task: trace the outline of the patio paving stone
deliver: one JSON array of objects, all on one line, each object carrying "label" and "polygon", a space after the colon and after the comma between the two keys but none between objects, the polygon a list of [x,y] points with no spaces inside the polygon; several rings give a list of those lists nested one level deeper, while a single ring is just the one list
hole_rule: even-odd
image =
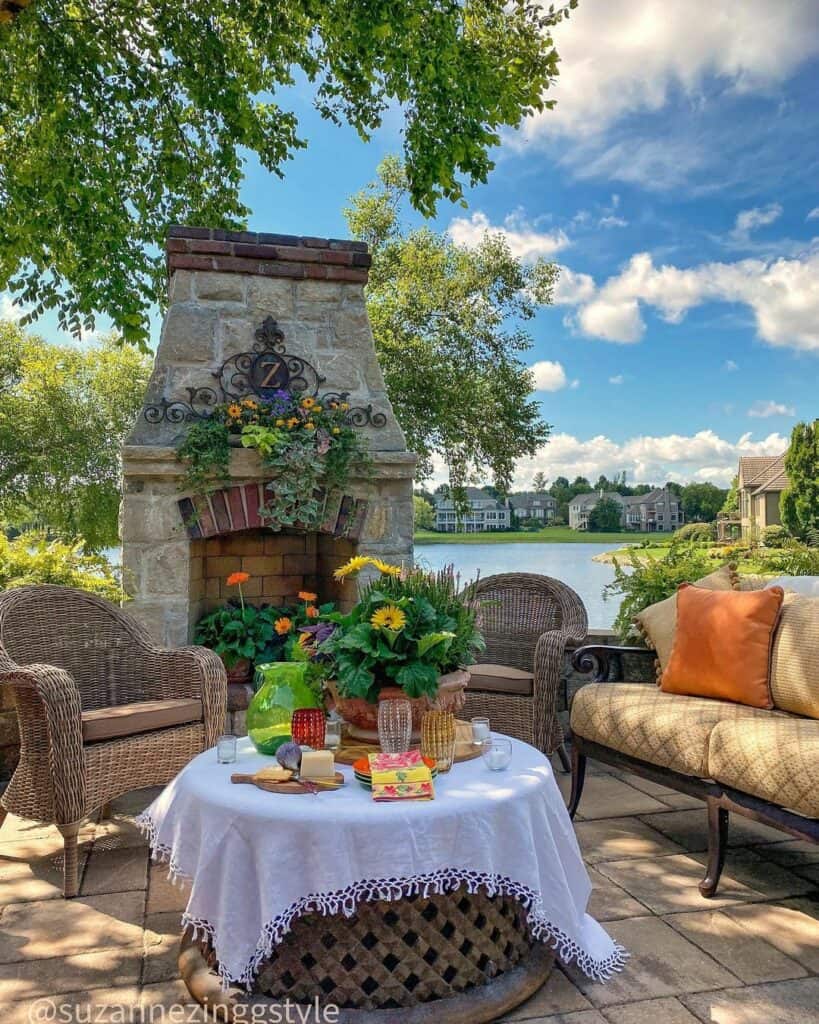
[{"label": "patio paving stone", "polygon": [[[760,892],[768,899],[777,899],[805,894],[815,890],[817,886],[802,874],[776,864],[760,856],[755,847],[729,849],[727,853],[724,870],[734,879]],[[703,875],[707,860],[707,854],[694,853],[691,857],[703,865]]]},{"label": "patio paving stone", "polygon": [[[705,804],[701,802],[699,809],[668,811],[664,813],[647,815],[637,812],[645,823],[658,830],[690,852],[698,852],[707,850],[707,821]],[[787,834],[737,815],[731,815],[728,837],[728,847],[747,846],[759,843],[772,843],[783,840]]]},{"label": "patio paving stone", "polygon": [[137,947],[127,947],[45,960],[30,960],[0,965],[0,991],[3,1001],[29,1000],[46,997],[53,998],[52,993],[56,990],[67,993],[73,991],[81,992],[103,987],[136,986],[140,980],[142,964],[141,950]]},{"label": "patio paving stone", "polygon": [[641,859],[653,856],[685,852],[683,848],[655,829],[632,817],[608,818],[575,822],[575,830],[586,864],[595,864],[601,861],[631,858]]},{"label": "patio paving stone", "polygon": [[659,998],[618,1006],[608,1007],[603,1011],[608,1024],[699,1024],[698,1019],[676,998]]},{"label": "patio paving stone", "polygon": [[726,990],[722,992],[684,996],[681,1001],[705,1024],[816,1024],[819,1019],[819,978],[812,977],[803,979],[770,983]]},{"label": "patio paving stone", "polygon": [[96,1024],[120,1024],[124,1021],[139,1019],[134,1015],[139,1006],[141,996],[139,988],[135,986],[119,987],[51,994],[47,999],[57,1007],[58,1017],[38,1018],[36,1011],[40,1000],[30,999],[0,1005],[0,1019],[5,1024],[31,1024],[39,1019],[63,1021],[79,1021]]},{"label": "patio paving stone", "polygon": [[128,847],[109,849],[99,847],[95,841],[85,867],[80,889],[81,896],[133,891],[147,888],[148,852],[144,847]]},{"label": "patio paving stone", "polygon": [[804,967],[784,954],[759,935],[743,927],[740,922],[717,909],[691,913],[670,915],[663,919],[681,934],[706,952],[744,982],[749,984],[802,977],[807,973]]},{"label": "patio paving stone", "polygon": [[750,904],[725,910],[726,915],[740,924],[746,929],[763,938],[788,956],[797,961],[813,973],[819,973],[819,902],[815,899],[799,898],[775,903]]},{"label": "patio paving stone", "polygon": [[168,878],[168,864],[152,863],[149,866],[146,912],[152,914],[175,910],[179,916],[185,909],[188,901],[190,889],[189,883],[179,879],[174,883]]},{"label": "patio paving stone", "polygon": [[591,1008],[591,1004],[560,968],[555,967],[545,985],[526,1002],[500,1019],[504,1022],[521,1021],[533,1022],[557,1013],[564,1014]]},{"label": "patio paving stone", "polygon": [[618,816],[641,815],[668,810],[660,801],[637,789],[625,782],[610,775],[594,775],[587,778],[579,808],[583,820],[607,818],[612,817],[612,812],[615,807]]},{"label": "patio paving stone", "polygon": [[819,844],[814,844],[804,840],[793,839],[782,842],[760,845],[755,848],[758,855],[786,867],[794,869],[803,865],[819,864]]},{"label": "patio paving stone", "polygon": [[570,965],[565,970],[584,995],[598,1008],[620,1003],[632,1003],[651,998],[726,987],[735,984],[735,977],[695,945],[689,942],[662,920],[656,917],[642,917],[606,923],[606,930],[629,951],[630,957],[624,969],[604,984],[590,980],[576,966]]},{"label": "patio paving stone", "polygon": [[594,867],[587,865],[589,875],[593,885],[592,893],[589,901],[588,912],[599,921],[619,920],[630,917],[641,916],[645,914],[647,909],[624,890],[599,873]]},{"label": "patio paving stone", "polygon": [[[17,903],[61,898],[63,881],[62,837],[49,835],[39,841],[30,839],[17,842],[0,844],[0,906]],[[79,844],[78,869],[82,872],[89,854],[91,843],[90,834],[84,843]]]},{"label": "patio paving stone", "polygon": [[178,958],[180,938],[180,913],[176,911],[168,911],[160,913],[147,915],[145,921],[142,980],[145,984],[149,984],[174,980],[178,979]]}]

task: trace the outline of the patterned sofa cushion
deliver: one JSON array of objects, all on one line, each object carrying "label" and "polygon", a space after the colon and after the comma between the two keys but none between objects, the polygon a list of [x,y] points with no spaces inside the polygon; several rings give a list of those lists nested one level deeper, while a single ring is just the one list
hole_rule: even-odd
[{"label": "patterned sofa cushion", "polygon": [[779,625],[774,639],[771,670],[771,691],[775,707],[783,710],[819,720],[819,596],[813,597],[786,592]]},{"label": "patterned sofa cushion", "polygon": [[819,721],[779,715],[767,712],[750,721],[723,721],[714,728],[710,740],[708,762],[710,775],[725,785],[775,803],[809,817],[819,817]]},{"label": "patterned sofa cushion", "polygon": [[746,721],[761,716],[766,719],[777,713],[711,699],[663,693],[651,685],[635,683],[601,683],[584,685],[575,695],[571,711],[571,730],[581,737],[633,757],[688,775],[708,778],[708,744],[712,731],[719,722]]}]

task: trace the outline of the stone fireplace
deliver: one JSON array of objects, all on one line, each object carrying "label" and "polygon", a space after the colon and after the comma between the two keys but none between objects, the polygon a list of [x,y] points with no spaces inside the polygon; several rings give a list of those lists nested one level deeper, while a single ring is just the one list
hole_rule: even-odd
[{"label": "stone fireplace", "polygon": [[[124,574],[131,601],[128,606],[159,642],[173,646],[187,643],[200,616],[236,593],[226,589],[225,577],[236,570],[251,573],[244,597],[255,603],[288,604],[304,589],[347,607],[355,598],[355,585],[334,582],[332,571],[354,553],[372,554],[397,564],[412,562],[412,485],[415,463],[392,411],[376,356],[363,295],[370,259],[363,242],[175,226],[167,239],[169,304],[142,413],[123,447],[124,493],[121,514]],[[244,396],[263,396],[270,383],[349,403],[348,419],[367,441],[371,464],[355,470],[342,492],[321,493],[322,519],[317,529],[272,529],[259,515],[266,489],[276,487],[255,451],[236,449],[231,451],[230,478],[197,495],[181,489],[185,469],[176,457],[176,447],[192,421],[207,414],[213,403]]]}]

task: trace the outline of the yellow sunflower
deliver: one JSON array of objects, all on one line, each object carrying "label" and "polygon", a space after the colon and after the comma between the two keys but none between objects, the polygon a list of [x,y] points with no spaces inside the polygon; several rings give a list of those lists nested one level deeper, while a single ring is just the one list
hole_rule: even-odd
[{"label": "yellow sunflower", "polygon": [[295,417],[292,417],[287,420],[287,427],[291,429],[299,424],[299,419]]},{"label": "yellow sunflower", "polygon": [[373,614],[370,620],[371,625],[377,629],[385,628],[397,632],[404,628],[406,624],[406,617],[403,611],[395,605],[388,605],[376,610]]},{"label": "yellow sunflower", "polygon": [[250,410],[254,410],[258,409],[258,405],[256,401],[250,398],[246,398],[242,400],[241,405],[245,408]]},{"label": "yellow sunflower", "polygon": [[377,558],[372,558],[371,563],[382,575],[386,575],[396,577],[400,576],[401,572],[401,567],[393,565]]},{"label": "yellow sunflower", "polygon": [[227,412],[230,417],[236,419],[240,418],[242,414],[242,409],[240,405],[233,403],[228,406]]},{"label": "yellow sunflower", "polygon": [[353,556],[349,561],[335,570],[334,574],[334,578],[338,580],[344,579],[348,576],[359,573],[365,566],[372,564],[372,559],[366,556]]},{"label": "yellow sunflower", "polygon": [[311,409],[315,406],[316,402],[314,398],[308,396],[303,399],[301,403],[302,407],[307,410]]}]

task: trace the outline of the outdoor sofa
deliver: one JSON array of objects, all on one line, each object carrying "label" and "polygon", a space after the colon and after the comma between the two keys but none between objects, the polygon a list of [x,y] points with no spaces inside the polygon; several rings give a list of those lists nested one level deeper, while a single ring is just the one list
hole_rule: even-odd
[{"label": "outdoor sofa", "polygon": [[[569,811],[574,816],[581,798],[587,758],[627,770],[662,785],[704,800],[707,806],[708,846],[707,871],[698,889],[706,898],[715,895],[724,862],[730,811],[772,826],[800,839],[819,843],[819,598],[788,592],[788,580],[779,580],[787,592],[772,644],[770,679],[774,709],[767,710],[721,700],[662,692],[656,683],[622,681],[631,674],[646,679],[645,659],[655,660],[657,651],[640,647],[586,646],[577,650],[573,659],[576,670],[593,674],[593,681],[577,690],[571,706],[572,760],[573,775]],[[748,590],[765,584],[762,580],[739,586]]]}]

